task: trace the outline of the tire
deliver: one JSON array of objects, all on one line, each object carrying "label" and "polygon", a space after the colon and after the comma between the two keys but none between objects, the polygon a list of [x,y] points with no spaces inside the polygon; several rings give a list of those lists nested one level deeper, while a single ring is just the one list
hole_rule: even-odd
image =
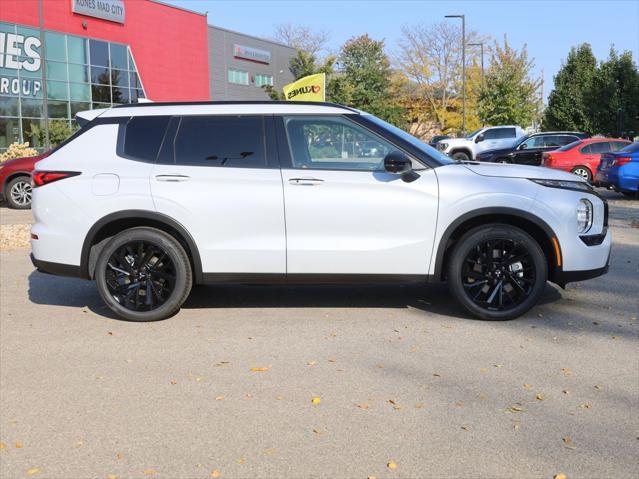
[{"label": "tire", "polygon": [[579,165],[574,167],[571,171],[574,174],[584,179],[590,183],[591,181],[592,183],[592,173],[588,167],[581,165]]},{"label": "tire", "polygon": [[[462,306],[475,317],[485,320],[509,320],[522,315],[532,308],[538,301],[544,290],[548,275],[546,258],[539,245],[528,233],[514,226],[502,224],[489,224],[467,231],[454,247],[447,266],[448,283],[452,293]],[[507,264],[503,256],[519,260],[515,263]],[[489,256],[498,260],[486,261]]]},{"label": "tire", "polygon": [[466,153],[462,151],[457,151],[459,152],[455,152],[452,154],[452,158],[457,161],[470,161],[470,158],[467,153]]},{"label": "tire", "polygon": [[99,254],[94,275],[100,296],[106,305],[120,318],[131,321],[144,322],[166,319],[176,313],[189,295],[193,281],[189,258],[181,244],[173,237],[158,229],[147,227],[136,227],[117,234],[108,242]]},{"label": "tire", "polygon": [[508,158],[500,158],[496,160],[495,163],[508,164],[512,164],[512,160]]},{"label": "tire", "polygon": [[31,180],[29,176],[19,176],[14,178],[6,185],[5,192],[5,198],[9,207],[13,209],[27,209],[31,208],[32,194]]}]

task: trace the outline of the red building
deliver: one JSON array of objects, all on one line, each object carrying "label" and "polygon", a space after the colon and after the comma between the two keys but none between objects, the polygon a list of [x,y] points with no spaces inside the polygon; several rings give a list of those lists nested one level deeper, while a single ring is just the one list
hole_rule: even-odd
[{"label": "red building", "polygon": [[1,0],[0,9],[0,152],[14,141],[28,141],[35,146],[44,146],[35,133],[45,120],[71,122],[76,111],[121,103],[135,102],[142,97],[155,101],[210,100],[207,29],[207,16],[151,0]]}]

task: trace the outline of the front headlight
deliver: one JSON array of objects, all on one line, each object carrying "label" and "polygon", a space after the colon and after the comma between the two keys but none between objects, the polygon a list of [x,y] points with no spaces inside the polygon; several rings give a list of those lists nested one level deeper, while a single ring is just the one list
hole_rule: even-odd
[{"label": "front headlight", "polygon": [[586,182],[582,181],[553,180],[549,179],[540,179],[528,178],[532,181],[542,186],[572,190],[588,192],[592,192],[593,190],[592,186]]},{"label": "front headlight", "polygon": [[576,212],[577,223],[578,233],[585,233],[591,228],[593,221],[593,205],[589,200],[585,199],[581,199],[577,207]]}]

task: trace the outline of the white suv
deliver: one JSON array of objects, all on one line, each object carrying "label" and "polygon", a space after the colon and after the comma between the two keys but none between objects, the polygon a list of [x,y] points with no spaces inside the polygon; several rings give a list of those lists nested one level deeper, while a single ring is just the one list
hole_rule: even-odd
[{"label": "white suv", "polygon": [[438,150],[459,161],[475,160],[479,154],[485,151],[504,148],[512,146],[517,139],[525,135],[524,130],[518,126],[497,126],[493,127],[484,127],[476,130],[464,138],[450,138],[438,141],[435,145]]},{"label": "white suv", "polygon": [[119,317],[136,321],[160,320],[177,312],[194,284],[225,282],[253,283],[290,282],[448,282],[455,297],[471,314],[484,319],[508,319],[520,315],[536,304],[549,279],[558,284],[595,277],[607,271],[611,243],[606,204],[586,182],[569,173],[537,167],[456,162],[404,132],[368,114],[338,105],[315,103],[235,102],[128,105],[78,114],[82,129],[37,165],[32,177],[34,187],[32,240],[33,262],[40,271],[95,280],[102,299]]}]

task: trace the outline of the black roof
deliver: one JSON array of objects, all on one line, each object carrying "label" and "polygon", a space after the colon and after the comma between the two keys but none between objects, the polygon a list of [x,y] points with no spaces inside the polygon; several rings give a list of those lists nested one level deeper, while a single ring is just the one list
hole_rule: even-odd
[{"label": "black roof", "polygon": [[237,100],[233,101],[187,101],[165,102],[148,102],[125,104],[117,105],[112,108],[148,107],[159,106],[181,106],[204,105],[243,105],[247,104],[251,105],[260,104],[281,104],[292,105],[296,104],[300,105],[323,106],[342,108],[350,111],[359,113],[359,111],[353,108],[341,104],[329,102],[298,101],[266,100],[244,101],[242,100]]}]

